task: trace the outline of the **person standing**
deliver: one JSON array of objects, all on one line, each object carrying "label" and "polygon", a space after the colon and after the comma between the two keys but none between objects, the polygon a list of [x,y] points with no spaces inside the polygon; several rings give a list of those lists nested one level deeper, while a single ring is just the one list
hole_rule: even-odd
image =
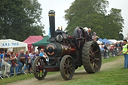
[{"label": "person standing", "polygon": [[31,71],[31,60],[29,56],[29,51],[26,51],[25,57],[26,61],[26,66],[29,73],[31,73],[32,69]]},{"label": "person standing", "polygon": [[124,56],[124,69],[128,68],[128,44],[126,38],[124,41],[123,39],[124,47],[123,45],[123,49],[119,54],[119,56],[122,52]]},{"label": "person standing", "polygon": [[105,59],[109,58],[108,53],[108,45],[107,42],[104,46],[104,57]]},{"label": "person standing", "polygon": [[112,44],[110,48],[110,50],[111,56],[115,57],[114,50],[114,45]]},{"label": "person standing", "polygon": [[102,43],[100,46],[101,56],[104,57],[104,45]]},{"label": "person standing", "polygon": [[123,48],[122,42],[119,42],[119,53]]},{"label": "person standing", "polygon": [[88,41],[92,41],[92,39],[91,28],[90,28],[85,32],[86,40]]},{"label": "person standing", "polygon": [[78,41],[78,47],[81,48],[82,48],[81,41],[82,43],[82,37],[83,39],[82,35],[83,35],[81,28],[82,30],[82,28],[77,27],[77,33],[79,38]]},{"label": "person standing", "polygon": [[116,42],[114,46],[114,51],[116,57],[118,53],[118,51],[117,53],[118,49],[118,42]]}]

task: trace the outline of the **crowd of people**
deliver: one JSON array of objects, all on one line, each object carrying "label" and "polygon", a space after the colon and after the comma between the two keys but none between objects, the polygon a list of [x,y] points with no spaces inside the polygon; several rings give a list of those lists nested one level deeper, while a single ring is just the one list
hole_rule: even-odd
[{"label": "crowd of people", "polygon": [[6,54],[4,51],[0,53],[0,76],[1,78],[6,77],[10,77],[15,75],[26,74],[25,69],[28,73],[32,73],[32,66],[34,61],[37,56],[42,56],[46,58],[48,56],[44,53],[44,49],[42,49],[41,48],[40,53],[38,51],[34,52],[33,50],[30,54],[28,51],[24,52],[24,50],[19,50],[21,51],[16,54],[15,52],[8,50],[7,50]]},{"label": "crowd of people", "polygon": [[[107,43],[104,44],[102,43],[99,45],[101,52],[102,57],[105,59],[109,58],[110,56],[114,56],[112,57],[117,56],[118,56],[120,51],[122,51],[123,50],[123,46],[126,45],[122,42],[118,42],[114,43],[111,43],[113,44]],[[100,38],[96,35],[96,32],[93,32],[93,35],[91,35],[91,28],[90,28],[86,31],[85,35],[86,34],[87,41],[93,41],[91,40],[96,41]]]},{"label": "crowd of people", "polygon": [[[104,44],[102,43],[99,45],[101,52],[102,57],[105,59],[109,58],[110,56],[114,56],[112,57],[117,56],[118,56],[119,52],[123,50],[124,43],[122,42],[118,42],[114,43],[111,43],[113,44],[107,43]],[[96,35],[96,32],[93,32],[93,35],[91,35],[91,28],[90,28],[86,31],[85,35],[86,33],[87,41],[93,41],[91,40],[96,41],[100,38]]]},{"label": "crowd of people", "polygon": [[117,42],[112,44],[105,43],[107,44],[102,44],[98,45],[100,46],[101,53],[103,58],[107,59],[108,58],[112,56],[113,57],[118,56],[119,52],[123,49],[123,43],[121,42]]}]

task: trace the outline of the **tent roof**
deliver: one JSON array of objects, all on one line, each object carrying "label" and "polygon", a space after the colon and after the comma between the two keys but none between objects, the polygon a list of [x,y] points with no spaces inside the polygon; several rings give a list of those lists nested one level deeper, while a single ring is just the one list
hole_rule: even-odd
[{"label": "tent roof", "polygon": [[44,38],[41,36],[30,36],[25,40],[23,42],[28,44],[29,46],[33,45],[31,44],[34,43]]},{"label": "tent roof", "polygon": [[32,45],[37,46],[45,46],[49,43],[48,40],[48,39],[51,37],[47,36],[45,38],[39,41],[32,44]]},{"label": "tent roof", "polygon": [[99,41],[100,41],[104,44],[108,43],[106,44],[112,44],[112,42],[105,38],[103,39],[100,38]]},{"label": "tent roof", "polygon": [[98,40],[102,42],[103,41],[101,38]]},{"label": "tent roof", "polygon": [[27,44],[26,43],[15,40],[11,39],[4,39],[0,40],[0,48],[14,48],[23,47],[27,47]]},{"label": "tent roof", "polygon": [[119,42],[117,40],[113,39],[107,39],[110,41],[113,43]]}]

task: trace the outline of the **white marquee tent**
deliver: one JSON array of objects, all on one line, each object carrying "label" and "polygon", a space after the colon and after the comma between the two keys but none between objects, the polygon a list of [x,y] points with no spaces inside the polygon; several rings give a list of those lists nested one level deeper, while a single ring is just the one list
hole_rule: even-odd
[{"label": "white marquee tent", "polygon": [[21,50],[22,49],[26,51],[27,49],[27,44],[26,43],[15,40],[11,39],[4,39],[0,40],[0,48],[7,49],[8,51],[8,49],[12,51],[13,50],[15,52],[17,52]]}]

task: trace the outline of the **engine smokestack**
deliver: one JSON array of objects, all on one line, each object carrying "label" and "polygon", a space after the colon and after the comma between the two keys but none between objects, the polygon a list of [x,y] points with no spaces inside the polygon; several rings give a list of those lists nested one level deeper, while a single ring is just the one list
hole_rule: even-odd
[{"label": "engine smokestack", "polygon": [[50,30],[51,37],[51,41],[54,41],[55,39],[55,11],[54,10],[50,10],[49,13],[49,18]]}]

